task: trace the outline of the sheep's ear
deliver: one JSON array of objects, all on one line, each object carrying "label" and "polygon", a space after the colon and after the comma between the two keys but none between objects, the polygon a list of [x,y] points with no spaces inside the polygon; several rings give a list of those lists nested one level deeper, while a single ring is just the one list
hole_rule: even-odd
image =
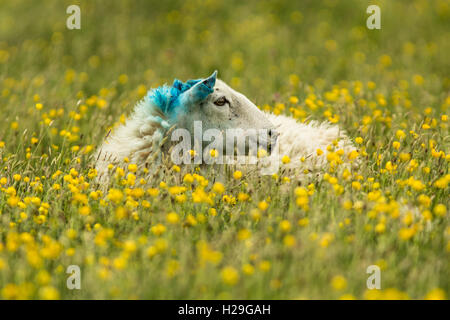
[{"label": "sheep's ear", "polygon": [[217,77],[217,70],[215,70],[212,75],[207,78],[201,82],[203,84],[212,90],[214,88]]},{"label": "sheep's ear", "polygon": [[180,95],[181,104],[186,106],[194,104],[202,101],[207,98],[207,96],[213,92],[216,81],[217,75],[217,70],[212,75],[205,79],[201,79],[200,81],[196,80],[198,82]]},{"label": "sheep's ear", "polygon": [[195,85],[190,89],[188,91],[192,98],[193,98],[191,102],[195,103],[203,100],[210,94],[214,91],[214,88],[216,80],[217,75],[217,71],[215,71],[212,75],[205,79],[201,80]]}]

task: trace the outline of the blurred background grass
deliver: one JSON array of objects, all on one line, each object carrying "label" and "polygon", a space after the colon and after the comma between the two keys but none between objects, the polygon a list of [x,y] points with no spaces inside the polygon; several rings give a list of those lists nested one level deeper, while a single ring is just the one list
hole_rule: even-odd
[{"label": "blurred background grass", "polygon": [[[297,73],[303,82],[312,83],[320,77],[333,82],[340,80],[376,80],[380,75],[377,65],[381,56],[387,54],[393,59],[390,72],[398,77],[408,78],[414,73],[421,73],[430,77],[445,78],[449,72],[449,1],[360,1],[356,0],[342,1],[333,0],[317,1],[197,1],[135,1],[43,1],[18,0],[0,2],[0,47],[10,53],[8,63],[1,66],[2,74],[18,77],[32,77],[43,73],[51,77],[47,81],[64,81],[60,76],[69,68],[89,73],[89,80],[83,87],[87,93],[94,93],[98,86],[106,86],[123,72],[129,76],[131,84],[153,81],[171,81],[174,77],[187,78],[203,76],[218,68],[222,78],[229,82],[234,77],[241,77],[241,87],[261,101],[267,101],[272,93],[278,91],[286,82],[288,74]],[[69,4],[79,4],[81,8],[81,30],[68,30],[65,25],[68,15],[64,12]],[[365,25],[367,17],[366,9],[369,4],[378,4],[381,9],[381,30],[368,30]],[[149,77],[145,78],[145,72],[148,68],[152,70]]]},{"label": "blurred background grass", "polygon": [[[447,54],[450,50],[449,33],[450,2],[442,0],[392,1],[339,1],[335,0],[315,1],[198,1],[135,1],[63,1],[49,0],[42,2],[26,0],[0,2],[0,79],[14,78],[20,82],[11,100],[17,104],[17,114],[3,115],[6,121],[19,116],[27,127],[26,111],[35,93],[45,98],[45,103],[52,105],[74,104],[80,91],[86,96],[98,93],[101,88],[116,87],[119,74],[126,74],[128,78],[126,86],[117,87],[119,93],[127,92],[141,84],[149,88],[177,78],[184,79],[202,77],[217,69],[221,78],[246,94],[258,104],[271,103],[290,89],[290,75],[294,75],[305,84],[323,88],[344,80],[375,81],[381,90],[397,86],[400,79],[410,80],[416,74],[426,77],[429,91],[438,95],[422,95],[415,103],[434,105],[440,93],[448,91],[450,64]],[[367,30],[366,25],[366,9],[369,4],[378,4],[381,9],[381,30]],[[66,7],[77,3],[81,8],[81,30],[67,30],[66,25]],[[108,122],[118,115],[118,106],[105,110],[112,115]],[[130,110],[134,102],[126,100],[120,108]],[[11,99],[9,91],[3,98]]]}]

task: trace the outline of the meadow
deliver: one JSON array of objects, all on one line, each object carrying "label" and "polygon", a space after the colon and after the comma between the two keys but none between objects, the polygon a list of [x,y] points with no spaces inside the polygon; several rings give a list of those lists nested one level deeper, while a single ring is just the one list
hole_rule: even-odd
[{"label": "meadow", "polygon": [[[446,0],[383,1],[337,0],[224,1],[212,0],[174,1],[115,0],[111,1],[1,0],[0,6],[0,299],[441,299],[447,299],[450,293],[449,150],[450,64],[450,2]],[[230,166],[221,182],[209,168],[170,165],[156,172],[138,172],[134,163],[128,163],[122,168],[111,168],[111,184],[96,184],[93,154],[108,132],[125,120],[135,105],[150,89],[173,81],[204,77],[218,69],[220,78],[248,97],[263,110],[295,117],[298,121],[321,120],[341,125],[359,148],[349,161],[361,161],[357,170],[339,170],[340,154],[329,145],[329,163],[321,179],[292,180],[282,168],[272,176],[247,175]],[[371,3],[381,7],[381,30],[366,29],[366,8]],[[81,9],[81,30],[66,29],[66,7],[78,3]],[[366,268],[376,264],[381,269],[381,290],[368,290]],[[81,290],[68,290],[66,269],[76,264],[81,270]]]}]

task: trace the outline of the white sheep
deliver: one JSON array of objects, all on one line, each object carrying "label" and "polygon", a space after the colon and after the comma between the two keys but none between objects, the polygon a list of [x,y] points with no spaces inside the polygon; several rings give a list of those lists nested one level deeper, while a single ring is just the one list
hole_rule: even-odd
[{"label": "white sheep", "polygon": [[[246,136],[258,142],[258,146],[263,145],[264,149],[272,152],[272,158],[276,154],[277,167],[283,156],[287,156],[292,160],[283,166],[290,169],[323,169],[327,162],[327,147],[334,143],[336,150],[340,149],[344,152],[341,158],[345,161],[348,154],[356,149],[353,144],[338,126],[318,122],[301,123],[292,118],[282,115],[275,115],[261,111],[244,95],[234,90],[222,81],[216,78],[216,71],[209,78],[185,81],[175,80],[172,86],[163,86],[149,91],[146,97],[137,104],[130,118],[110,134],[99,148],[96,157],[96,167],[100,178],[108,177],[108,164],[121,164],[125,158],[140,167],[157,162],[156,154],[167,153],[172,149],[172,161],[176,158],[173,151],[178,140],[174,138],[176,130],[181,130],[189,137],[183,137],[182,159],[186,160],[187,151],[200,147],[200,152],[197,156],[198,163],[204,163],[211,159],[211,149],[218,149],[224,153],[233,141],[226,138],[238,130],[238,136]],[[318,155],[317,149],[323,150],[323,155]],[[246,156],[249,156],[249,148],[245,147]],[[233,145],[233,157],[236,150]],[[216,134],[214,141],[210,138]],[[183,135],[178,132],[178,138]],[[216,135],[221,134],[220,140]],[[200,122],[201,128],[197,129]]]}]

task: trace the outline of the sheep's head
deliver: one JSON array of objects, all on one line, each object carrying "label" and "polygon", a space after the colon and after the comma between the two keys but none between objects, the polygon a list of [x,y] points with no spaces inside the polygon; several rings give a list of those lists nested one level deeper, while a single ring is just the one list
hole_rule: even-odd
[{"label": "sheep's head", "polygon": [[217,71],[207,78],[194,80],[189,80],[186,82],[175,80],[171,88],[167,86],[151,91],[148,97],[164,114],[170,126],[174,125],[178,128],[185,129],[190,132],[193,138],[195,134],[195,127],[200,121],[203,132],[210,129],[222,132],[225,142],[227,133],[233,130],[265,132],[267,148],[269,152],[271,148],[276,142],[277,134],[273,125],[267,118],[264,113],[257,108],[258,107],[242,94],[234,90],[222,81],[217,78]]}]

